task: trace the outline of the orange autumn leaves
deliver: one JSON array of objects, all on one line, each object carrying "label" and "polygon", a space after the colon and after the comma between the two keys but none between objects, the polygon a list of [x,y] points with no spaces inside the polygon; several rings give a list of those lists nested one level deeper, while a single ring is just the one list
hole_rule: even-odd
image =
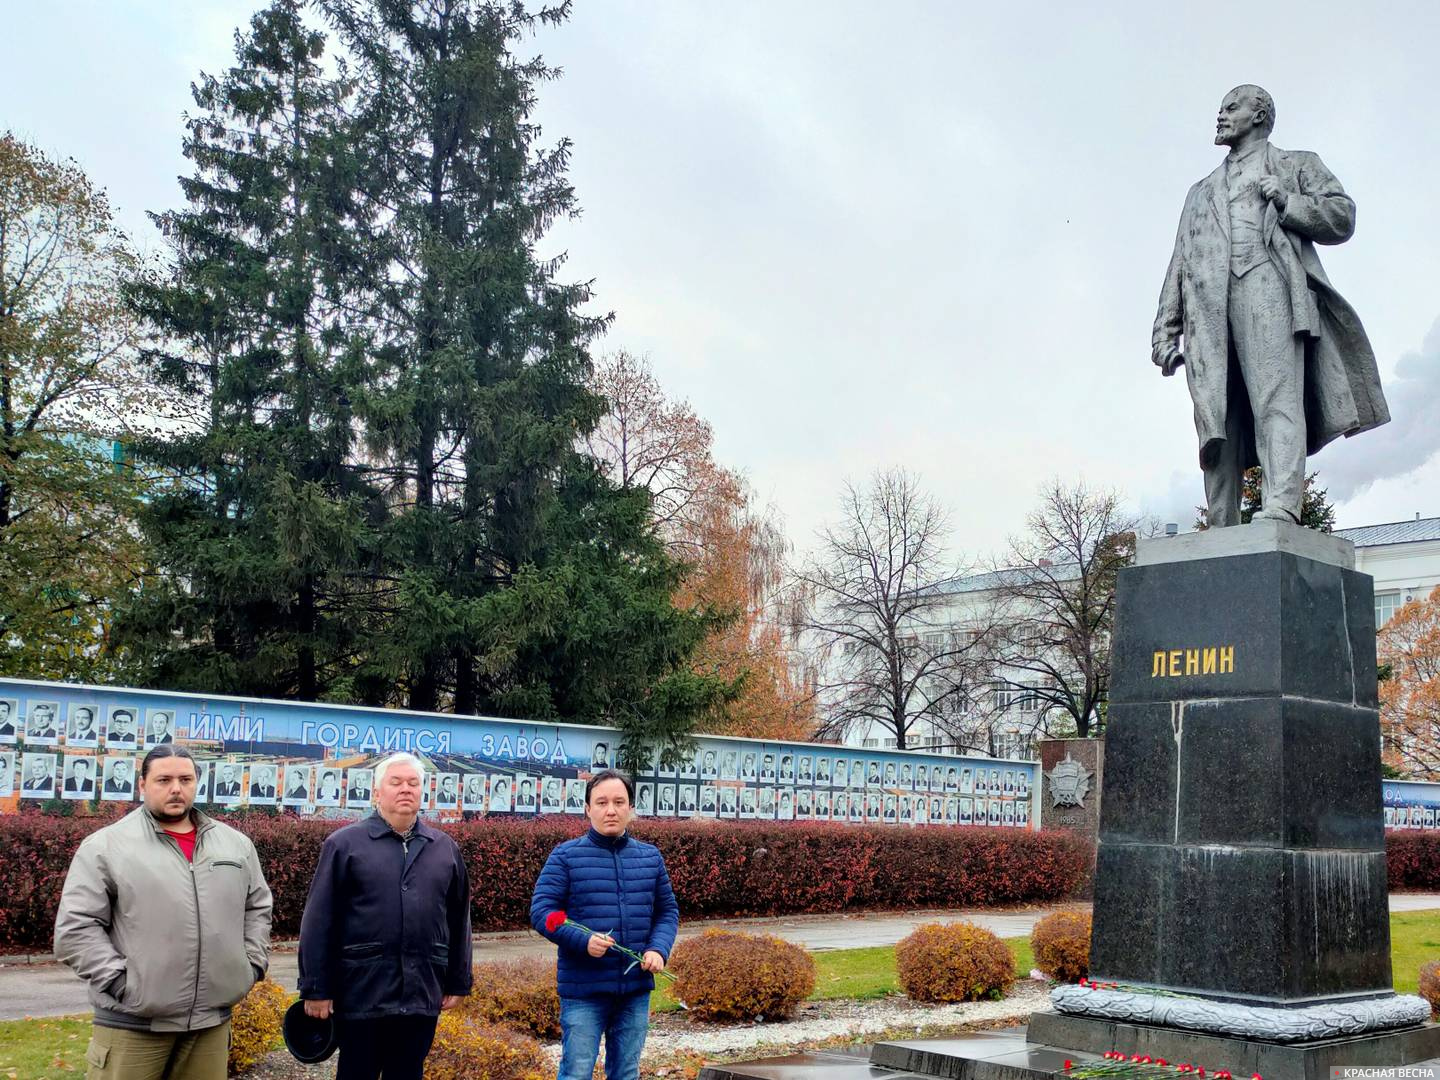
[{"label": "orange autumn leaves", "polygon": [[591,387],[606,397],[611,410],[586,441],[588,450],[616,484],[650,491],[656,528],[674,553],[690,567],[673,599],[678,607],[704,606],[730,614],[729,620],[706,640],[695,659],[696,668],[732,679],[743,676],[740,693],[700,725],[702,731],[774,739],[807,739],[813,732],[812,692],[786,622],[784,578],[787,543],[775,515],[757,507],[742,477],[713,460],[713,429],[685,402],[668,398],[647,360],[622,351],[598,360]]},{"label": "orange autumn leaves", "polygon": [[1440,587],[1424,599],[1410,602],[1400,609],[1378,633],[1378,659],[1383,671],[1388,667],[1389,675],[1380,682],[1380,703],[1386,762],[1413,779],[1440,779]]}]

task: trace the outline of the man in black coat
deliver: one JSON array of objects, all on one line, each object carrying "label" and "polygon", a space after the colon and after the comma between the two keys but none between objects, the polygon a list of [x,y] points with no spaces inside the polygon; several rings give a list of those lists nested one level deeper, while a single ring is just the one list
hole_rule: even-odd
[{"label": "man in black coat", "polygon": [[419,819],[424,776],[422,763],[411,754],[392,754],[375,768],[376,813],[332,833],[324,843],[302,918],[299,953],[299,991],[307,1014],[319,1018],[335,1015],[340,1057],[335,1080],[420,1080],[441,1010],[452,1008],[471,990],[470,894],[466,868],[455,841]]}]

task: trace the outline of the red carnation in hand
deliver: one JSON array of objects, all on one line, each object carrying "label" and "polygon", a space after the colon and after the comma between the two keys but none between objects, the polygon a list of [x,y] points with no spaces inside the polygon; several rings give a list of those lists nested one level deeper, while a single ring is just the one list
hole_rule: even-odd
[{"label": "red carnation in hand", "polygon": [[567,914],[563,911],[555,911],[546,916],[545,925],[547,932],[554,933],[567,922]]}]

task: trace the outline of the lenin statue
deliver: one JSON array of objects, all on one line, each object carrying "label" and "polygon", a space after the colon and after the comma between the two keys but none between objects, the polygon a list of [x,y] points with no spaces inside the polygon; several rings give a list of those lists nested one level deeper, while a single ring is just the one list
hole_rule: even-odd
[{"label": "lenin statue", "polygon": [[1231,148],[1223,163],[1188,191],[1152,334],[1152,360],[1167,377],[1183,364],[1193,402],[1210,526],[1239,525],[1243,470],[1258,464],[1262,469],[1262,517],[1298,523],[1304,494],[1305,458],[1340,435],[1353,435],[1389,421],[1374,355],[1357,314],[1328,282],[1314,245],[1343,243],[1354,233],[1355,205],[1315,153],[1277,149],[1268,139],[1276,118],[1273,99],[1259,86],[1243,85],[1226,94],[1218,113],[1215,143]]}]

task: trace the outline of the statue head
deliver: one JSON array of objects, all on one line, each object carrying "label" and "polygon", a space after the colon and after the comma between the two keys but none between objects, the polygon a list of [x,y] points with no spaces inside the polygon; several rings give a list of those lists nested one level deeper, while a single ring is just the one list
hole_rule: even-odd
[{"label": "statue head", "polygon": [[1244,84],[1231,90],[1222,101],[1217,117],[1215,141],[1216,145],[1236,146],[1249,137],[1268,137],[1274,128],[1275,108],[1272,96],[1261,87],[1251,84]]}]

